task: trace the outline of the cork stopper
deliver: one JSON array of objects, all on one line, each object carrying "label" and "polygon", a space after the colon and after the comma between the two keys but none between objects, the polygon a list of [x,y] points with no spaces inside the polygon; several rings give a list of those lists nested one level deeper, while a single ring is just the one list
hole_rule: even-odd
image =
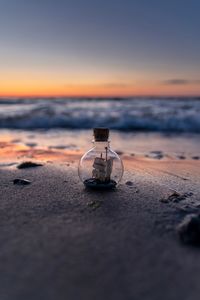
[{"label": "cork stopper", "polygon": [[108,141],[109,135],[109,129],[107,128],[95,128],[93,129],[94,137],[95,141]]}]

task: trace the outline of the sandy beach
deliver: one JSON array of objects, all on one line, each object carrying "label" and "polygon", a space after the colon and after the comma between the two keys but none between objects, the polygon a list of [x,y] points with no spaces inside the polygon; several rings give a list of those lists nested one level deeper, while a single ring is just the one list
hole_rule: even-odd
[{"label": "sandy beach", "polygon": [[72,0],[40,1],[9,0],[0,2],[0,300],[200,300],[200,64],[200,1],[160,1]]},{"label": "sandy beach", "polygon": [[[194,300],[199,298],[200,289],[199,282],[200,263],[198,247],[188,246],[180,241],[176,228],[186,215],[199,212],[200,200],[200,161],[196,152],[183,158],[171,155],[161,155],[165,149],[144,154],[121,153],[125,168],[124,178],[116,190],[105,192],[90,191],[84,188],[77,175],[78,162],[82,154],[79,150],[23,146],[16,141],[12,142],[11,136],[2,135],[0,151],[0,207],[1,211],[0,226],[0,275],[0,296],[1,300],[24,299],[75,299],[177,299]],[[20,163],[29,161],[43,165],[19,169]],[[13,184],[15,179],[25,179],[30,181],[27,185]]]}]

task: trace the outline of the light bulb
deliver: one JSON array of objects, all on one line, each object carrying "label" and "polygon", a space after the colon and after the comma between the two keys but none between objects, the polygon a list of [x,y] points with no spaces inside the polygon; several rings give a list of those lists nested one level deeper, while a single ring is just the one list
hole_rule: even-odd
[{"label": "light bulb", "polygon": [[108,139],[109,135],[109,130],[106,128],[94,128],[94,135],[93,148],[91,149],[83,155],[79,163],[78,174],[79,172],[79,177],[86,187],[97,189],[110,189],[115,187],[119,183],[121,179],[123,174],[123,170],[124,170],[122,161],[118,155],[110,147],[110,143]]}]

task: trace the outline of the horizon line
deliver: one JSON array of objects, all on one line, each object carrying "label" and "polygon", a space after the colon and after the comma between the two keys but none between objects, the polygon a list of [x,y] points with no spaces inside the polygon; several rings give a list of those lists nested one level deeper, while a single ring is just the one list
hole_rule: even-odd
[{"label": "horizon line", "polygon": [[0,95],[0,99],[8,99],[8,98],[12,99],[19,98],[24,99],[26,98],[37,99],[41,98],[46,99],[50,98],[52,99],[63,98],[67,98],[78,99],[76,98],[83,99],[91,99],[95,98],[102,99],[115,99],[113,98],[120,99],[139,98],[200,98],[200,94],[198,95],[191,95],[187,94],[189,95],[123,95],[116,95],[110,96],[112,95],[105,96],[99,95],[86,95],[82,96],[78,95]]}]

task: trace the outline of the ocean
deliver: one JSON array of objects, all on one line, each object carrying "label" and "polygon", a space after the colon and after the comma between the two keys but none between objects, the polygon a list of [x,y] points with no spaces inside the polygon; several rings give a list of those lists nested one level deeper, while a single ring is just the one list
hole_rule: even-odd
[{"label": "ocean", "polygon": [[142,132],[186,133],[200,133],[200,98],[143,98],[115,99],[86,99],[58,98],[50,99],[43,98],[31,99],[33,98],[22,99],[14,98],[16,99],[0,98],[0,129],[12,129],[33,130],[42,129],[46,130],[51,129],[89,129],[95,127],[107,127],[119,131]]}]

